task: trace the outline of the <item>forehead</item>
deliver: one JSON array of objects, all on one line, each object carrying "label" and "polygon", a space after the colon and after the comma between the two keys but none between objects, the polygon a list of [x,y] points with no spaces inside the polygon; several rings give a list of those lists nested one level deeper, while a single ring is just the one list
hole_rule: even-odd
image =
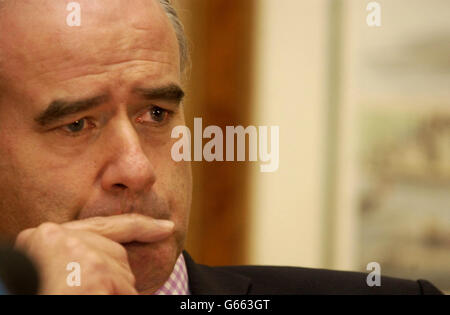
[{"label": "forehead", "polygon": [[19,0],[6,2],[5,7],[0,14],[0,59],[3,76],[13,81],[24,81],[28,79],[38,81],[42,84],[61,82],[103,73],[111,68],[130,63],[146,65],[148,69],[167,65],[165,73],[179,69],[178,45],[175,34],[169,20],[157,0],[80,0],[81,16],[81,27],[70,27],[67,23],[67,16],[71,13],[66,9],[68,1],[42,0]]}]

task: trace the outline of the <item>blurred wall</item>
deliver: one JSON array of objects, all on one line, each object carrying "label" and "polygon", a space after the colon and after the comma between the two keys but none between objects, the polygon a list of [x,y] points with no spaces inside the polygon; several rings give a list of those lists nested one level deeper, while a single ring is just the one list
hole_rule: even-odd
[{"label": "blurred wall", "polygon": [[327,33],[327,1],[269,0],[259,0],[255,33],[256,38],[254,84],[254,118],[257,125],[280,125],[280,163],[278,171],[273,173],[260,173],[257,168],[253,169],[251,181],[251,200],[249,262],[255,264],[299,265],[306,266],[322,266],[324,262],[324,252],[323,199],[324,144],[325,104],[327,97],[326,63]]},{"label": "blurred wall", "polygon": [[422,1],[418,0],[381,1],[382,25],[371,28],[366,21],[368,0],[178,0],[178,6],[192,45],[192,70],[187,85],[187,124],[192,126],[193,117],[204,117],[204,125],[280,126],[280,168],[275,173],[260,173],[259,163],[229,162],[197,162],[193,164],[195,183],[188,249],[198,261],[211,264],[260,264],[304,266],[366,271],[366,263],[378,261],[387,275],[430,279],[445,289],[449,286],[450,244],[450,197],[450,124],[449,83],[450,3],[445,0]]},{"label": "blurred wall", "polygon": [[[186,82],[187,97],[185,103],[187,124],[192,131],[195,116],[203,119],[203,129],[211,125],[220,126],[224,132],[227,126],[250,125],[252,113],[253,34],[255,9],[253,0],[185,0],[176,2],[186,27],[186,32],[190,41],[192,61],[192,67]],[[192,162],[194,179],[193,200],[189,232],[186,247],[198,262],[215,265],[245,263],[247,254],[249,201],[250,175],[250,162]]]},{"label": "blurred wall", "polygon": [[193,117],[204,117],[204,125],[233,125],[280,126],[280,167],[275,173],[260,173],[259,163],[227,162],[194,162],[194,199],[187,248],[200,262],[214,264],[279,264],[313,266],[321,266],[324,261],[324,237],[322,188],[324,139],[326,89],[327,1],[269,0],[258,1],[220,0],[184,0],[176,2],[192,47],[192,68],[188,83],[188,96],[186,101],[187,123],[191,125]]}]

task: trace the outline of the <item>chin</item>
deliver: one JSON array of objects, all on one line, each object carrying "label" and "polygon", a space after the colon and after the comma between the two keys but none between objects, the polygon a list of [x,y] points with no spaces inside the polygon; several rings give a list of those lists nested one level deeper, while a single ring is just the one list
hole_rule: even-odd
[{"label": "chin", "polygon": [[172,272],[177,259],[182,250],[182,248],[174,235],[162,241],[154,243],[140,243],[136,242],[124,244],[128,254],[128,259],[133,273],[136,279],[136,289],[140,292],[152,293],[161,287],[169,277]]}]

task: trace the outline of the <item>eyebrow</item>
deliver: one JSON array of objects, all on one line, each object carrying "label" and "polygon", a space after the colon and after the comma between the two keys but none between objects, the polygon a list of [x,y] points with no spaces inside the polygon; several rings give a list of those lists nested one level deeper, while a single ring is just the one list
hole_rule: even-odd
[{"label": "eyebrow", "polygon": [[[45,111],[38,115],[35,120],[40,126],[44,127],[49,125],[68,116],[87,111],[106,103],[109,99],[108,95],[101,95],[95,97],[73,101],[63,100],[56,100],[50,103]],[[155,88],[134,88],[133,93],[147,100],[165,100],[179,104],[184,97],[185,93],[177,84],[170,84],[169,85]]]},{"label": "eyebrow", "polygon": [[38,124],[42,126],[46,126],[51,124],[65,117],[89,110],[99,106],[107,101],[109,97],[106,95],[103,95],[94,97],[75,101],[60,100],[56,100],[50,103],[46,110],[34,119]]},{"label": "eyebrow", "polygon": [[133,93],[143,98],[150,100],[156,100],[154,99],[170,101],[179,104],[183,99],[185,95],[184,91],[176,84],[169,84],[169,85],[157,88],[134,88]]}]

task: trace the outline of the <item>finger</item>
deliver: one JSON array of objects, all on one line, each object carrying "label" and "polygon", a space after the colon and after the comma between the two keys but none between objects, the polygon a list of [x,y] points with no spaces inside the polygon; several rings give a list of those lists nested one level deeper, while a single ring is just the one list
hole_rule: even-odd
[{"label": "finger", "polygon": [[101,294],[102,291],[108,292],[108,294],[136,294],[135,284],[136,280],[128,264],[124,264],[104,253],[99,252],[87,260],[80,260],[80,267],[83,272],[82,278],[85,279],[82,283],[80,289],[90,294]]},{"label": "finger", "polygon": [[70,233],[69,243],[70,241],[70,249],[72,253],[81,252],[77,247],[81,247],[87,245],[91,248],[99,252],[101,252],[121,262],[128,264],[128,255],[126,250],[124,246],[101,235],[89,231],[85,231],[75,230],[66,228],[64,229]]},{"label": "finger", "polygon": [[130,282],[128,277],[122,274],[117,274],[119,275],[115,275],[113,282],[113,294],[124,295],[137,295],[138,293],[135,287],[134,288],[134,283]]},{"label": "finger", "polygon": [[113,241],[120,243],[128,243],[133,241],[146,243],[159,241],[168,237],[173,232],[174,224],[173,222],[165,220],[159,220],[149,217],[137,214],[124,214],[120,215],[105,217],[96,217],[64,223],[62,226],[69,229],[89,231],[111,239]]},{"label": "finger", "polygon": [[24,231],[20,232],[16,238],[15,245],[14,244],[15,249],[19,249],[23,250],[26,249],[27,246],[26,245],[28,241],[30,236],[33,234],[36,229],[34,228],[29,228],[31,229],[22,230]]},{"label": "finger", "polygon": [[117,288],[125,288],[128,293],[129,291],[129,287],[135,288],[136,279],[130,268],[128,264],[124,265],[119,261],[112,259],[109,257],[105,257],[107,264],[108,274],[110,274],[112,278],[113,284],[116,284],[115,291],[120,291],[121,293],[116,294],[130,294],[121,291]]},{"label": "finger", "polygon": [[[125,247],[120,244],[109,239],[94,233],[85,231],[76,231],[72,230],[71,235],[72,249],[77,243],[84,247],[87,245],[90,249],[95,251],[100,254],[108,261],[108,265],[113,269],[112,274],[121,273],[133,286],[135,282],[135,277],[129,264],[127,251],[126,251]],[[73,249],[70,252],[81,252]],[[80,240],[74,244],[74,239]]]}]

